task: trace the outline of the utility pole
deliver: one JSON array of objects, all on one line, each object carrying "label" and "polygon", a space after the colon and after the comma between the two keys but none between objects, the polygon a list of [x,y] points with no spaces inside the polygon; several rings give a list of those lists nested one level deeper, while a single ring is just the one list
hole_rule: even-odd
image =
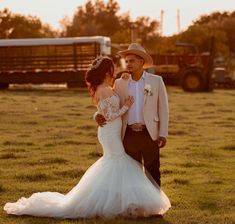
[{"label": "utility pole", "polygon": [[138,30],[135,23],[133,21],[131,24],[131,42],[133,43],[137,43],[138,41]]},{"label": "utility pole", "polygon": [[181,30],[180,25],[180,11],[181,10],[177,9],[177,28],[178,34],[179,34]]},{"label": "utility pole", "polygon": [[160,13],[160,34],[162,37],[163,33],[163,24],[164,14],[164,10],[161,10]]}]

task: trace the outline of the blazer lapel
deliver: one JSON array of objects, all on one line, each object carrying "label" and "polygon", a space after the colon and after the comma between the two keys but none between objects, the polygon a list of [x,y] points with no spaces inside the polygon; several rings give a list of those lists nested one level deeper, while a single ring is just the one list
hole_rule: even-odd
[{"label": "blazer lapel", "polygon": [[[147,98],[147,94],[144,89],[144,106],[146,103]],[[145,85],[146,85],[146,84],[145,83]]]},{"label": "blazer lapel", "polygon": [[[144,78],[145,82],[144,86],[145,84],[144,88],[147,86],[145,85],[150,85],[151,87],[151,84],[147,74],[145,72],[145,80]],[[148,96],[146,92],[145,91],[144,89],[144,104],[145,106],[146,102]]]}]

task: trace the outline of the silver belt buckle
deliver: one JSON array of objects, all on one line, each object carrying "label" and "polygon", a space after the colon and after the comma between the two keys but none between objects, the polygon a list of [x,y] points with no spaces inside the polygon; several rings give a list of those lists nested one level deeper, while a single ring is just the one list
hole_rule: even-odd
[{"label": "silver belt buckle", "polygon": [[133,124],[131,125],[131,129],[136,132],[142,131],[143,129],[143,125],[138,123]]}]

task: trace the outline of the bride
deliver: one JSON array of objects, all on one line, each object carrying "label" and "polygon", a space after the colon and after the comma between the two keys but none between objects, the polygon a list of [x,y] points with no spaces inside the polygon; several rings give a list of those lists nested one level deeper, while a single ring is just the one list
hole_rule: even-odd
[{"label": "bride", "polygon": [[102,217],[106,218],[125,217],[133,218],[140,217],[147,217],[157,215],[161,215],[167,211],[171,206],[168,198],[151,177],[144,172],[140,164],[125,153],[121,138],[122,121],[121,116],[126,113],[133,103],[133,97],[129,96],[125,101],[124,105],[120,108],[119,98],[111,88],[114,78],[114,66],[112,60],[107,57],[98,57],[92,64],[86,75],[86,81],[93,100],[97,107],[99,113],[105,117],[107,124],[103,127],[98,127],[98,139],[103,148],[103,156],[90,167],[85,173],[77,185],[71,191],[64,195],[56,192],[40,192],[32,194],[29,198],[22,197],[16,203],[6,203],[4,209],[8,214],[19,215],[25,215],[60,218],[93,218]]}]

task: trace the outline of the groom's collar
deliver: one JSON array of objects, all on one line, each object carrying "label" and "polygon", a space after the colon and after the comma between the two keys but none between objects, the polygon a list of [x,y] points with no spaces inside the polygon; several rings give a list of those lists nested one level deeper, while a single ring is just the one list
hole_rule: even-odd
[{"label": "groom's collar", "polygon": [[143,71],[142,77],[145,81],[146,75],[146,71]]},{"label": "groom's collar", "polygon": [[[145,81],[146,76],[146,72],[144,70],[140,79],[137,81],[144,80]],[[132,79],[132,77],[131,75],[129,81],[131,81],[136,82],[136,81]]]}]

